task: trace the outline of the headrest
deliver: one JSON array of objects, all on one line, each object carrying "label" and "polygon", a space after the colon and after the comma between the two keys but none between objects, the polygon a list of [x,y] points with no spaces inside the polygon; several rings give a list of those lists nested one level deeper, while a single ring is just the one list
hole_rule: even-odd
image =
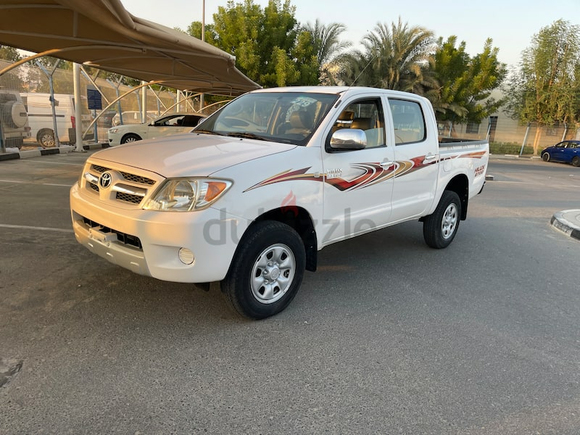
[{"label": "headrest", "polygon": [[351,126],[352,129],[357,129],[368,130],[372,128],[371,123],[371,118],[355,118],[352,123]]},{"label": "headrest", "polygon": [[289,121],[293,129],[294,128],[306,128],[306,126],[304,122],[303,121],[306,114],[305,112],[300,111],[296,111],[291,114]]},{"label": "headrest", "polygon": [[352,111],[345,110],[339,115],[338,120],[339,121],[352,121],[354,118],[354,112]]}]

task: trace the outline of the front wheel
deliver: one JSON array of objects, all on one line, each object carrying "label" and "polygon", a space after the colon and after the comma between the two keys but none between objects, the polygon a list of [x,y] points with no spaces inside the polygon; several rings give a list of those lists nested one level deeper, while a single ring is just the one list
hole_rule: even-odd
[{"label": "front wheel", "polygon": [[550,154],[546,152],[542,154],[542,157],[541,155],[543,161],[548,162],[550,161]]},{"label": "front wheel", "polygon": [[453,240],[457,232],[460,221],[461,213],[461,204],[458,194],[452,191],[445,191],[434,213],[425,218],[423,228],[424,239],[428,246],[437,249],[446,248]]},{"label": "front wheel", "polygon": [[283,311],[293,299],[298,291],[301,284],[305,268],[305,252],[304,245],[299,235],[288,225],[275,221],[263,221],[256,223],[248,229],[240,243],[227,275],[221,284],[221,289],[230,305],[241,315],[253,319],[261,319],[269,317]]},{"label": "front wheel", "polygon": [[136,134],[131,133],[124,136],[120,142],[121,144],[132,143],[141,140],[141,137]]}]

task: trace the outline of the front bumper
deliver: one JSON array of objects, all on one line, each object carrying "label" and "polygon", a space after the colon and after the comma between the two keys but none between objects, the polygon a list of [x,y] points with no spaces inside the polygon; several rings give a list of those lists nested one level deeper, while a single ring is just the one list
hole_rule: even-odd
[{"label": "front bumper", "polygon": [[[250,222],[229,214],[224,210],[211,208],[195,212],[162,212],[137,209],[129,209],[116,207],[100,200],[94,195],[81,191],[75,183],[70,192],[70,200],[73,229],[78,242],[94,253],[111,262],[139,274],[173,282],[196,283],[219,281],[225,277],[239,241]],[[179,252],[182,247],[193,251],[194,259],[193,264],[184,264],[179,257]]]}]

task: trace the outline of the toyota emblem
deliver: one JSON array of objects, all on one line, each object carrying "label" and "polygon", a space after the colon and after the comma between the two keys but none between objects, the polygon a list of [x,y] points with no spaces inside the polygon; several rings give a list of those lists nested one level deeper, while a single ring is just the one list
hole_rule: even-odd
[{"label": "toyota emblem", "polygon": [[106,188],[110,187],[112,181],[112,177],[111,173],[107,172],[106,172],[102,174],[100,178],[99,183],[101,187]]}]

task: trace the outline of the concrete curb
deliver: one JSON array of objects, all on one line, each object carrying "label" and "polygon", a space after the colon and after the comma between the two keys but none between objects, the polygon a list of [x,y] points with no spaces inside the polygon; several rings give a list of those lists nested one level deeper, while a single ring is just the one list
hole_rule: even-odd
[{"label": "concrete curb", "polygon": [[[3,161],[38,157],[46,155],[65,154],[75,151],[76,147],[74,146],[65,145],[57,148],[51,148],[45,149],[41,148],[30,150],[18,150],[14,152],[0,153],[0,161]],[[104,142],[99,144],[93,144],[83,145],[83,149],[86,151],[96,149],[108,148],[110,146]]]},{"label": "concrete curb", "polygon": [[580,241],[580,210],[567,210],[555,213],[552,218],[550,223],[557,229],[574,238]]}]

